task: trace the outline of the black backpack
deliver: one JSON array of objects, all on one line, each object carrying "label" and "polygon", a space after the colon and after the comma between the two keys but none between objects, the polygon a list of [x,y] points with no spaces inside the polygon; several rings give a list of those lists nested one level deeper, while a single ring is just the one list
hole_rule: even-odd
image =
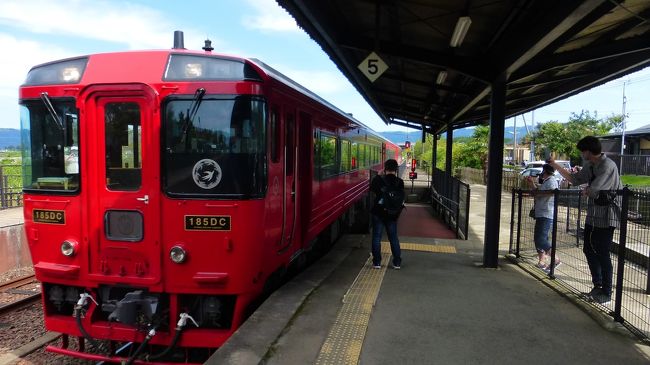
[{"label": "black backpack", "polygon": [[379,202],[383,209],[384,216],[388,218],[394,219],[398,218],[403,208],[404,208],[405,194],[403,189],[399,187],[398,179],[395,185],[389,183],[385,176],[380,176],[385,186],[382,186]]}]

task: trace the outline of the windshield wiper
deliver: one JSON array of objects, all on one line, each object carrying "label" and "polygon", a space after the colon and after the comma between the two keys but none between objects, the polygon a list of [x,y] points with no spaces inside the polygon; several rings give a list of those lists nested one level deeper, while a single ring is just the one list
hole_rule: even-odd
[{"label": "windshield wiper", "polygon": [[182,141],[186,139],[190,129],[193,125],[193,120],[197,113],[206,91],[204,88],[198,88],[195,92],[194,97],[190,106],[187,111],[187,114],[183,124],[182,129],[183,136],[181,140]]},{"label": "windshield wiper", "polygon": [[62,122],[56,111],[53,106],[48,96],[47,92],[43,92],[39,95],[49,113],[51,117],[52,117],[59,128],[62,132],[64,129],[64,127]]}]

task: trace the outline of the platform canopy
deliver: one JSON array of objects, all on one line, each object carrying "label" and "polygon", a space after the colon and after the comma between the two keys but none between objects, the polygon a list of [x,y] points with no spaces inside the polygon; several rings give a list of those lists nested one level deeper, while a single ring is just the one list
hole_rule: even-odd
[{"label": "platform canopy", "polygon": [[277,0],[325,51],[386,123],[405,125],[435,133],[489,122],[491,84],[496,80],[507,80],[505,116],[510,117],[553,103],[650,65],[650,1],[646,0]]}]

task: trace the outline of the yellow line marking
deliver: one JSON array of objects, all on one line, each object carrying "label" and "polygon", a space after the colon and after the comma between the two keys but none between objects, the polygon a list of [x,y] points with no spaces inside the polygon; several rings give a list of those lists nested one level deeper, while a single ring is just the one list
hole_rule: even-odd
[{"label": "yellow line marking", "polygon": [[[342,306],[314,364],[321,365],[354,365],[358,363],[370,316],[378,294],[387,266],[382,264],[381,269],[373,269],[371,256],[366,262],[352,285],[344,297]],[[382,262],[386,263],[390,262],[390,254],[382,253]]]},{"label": "yellow line marking", "polygon": [[[421,251],[425,252],[442,253],[457,253],[455,246],[432,245],[428,244],[406,243],[400,243],[400,248],[403,250]],[[390,253],[390,244],[386,241],[382,241],[382,253]]]},{"label": "yellow line marking", "polygon": [[[373,269],[372,264],[372,256],[368,259],[343,298],[343,304],[325,341],[316,360],[315,365],[358,365],[359,359],[373,307],[376,301],[387,266],[391,259],[390,244],[384,241],[382,245],[382,260],[385,264],[379,269]],[[449,246],[409,243],[400,243],[401,249],[406,250],[440,253],[456,253],[456,247]]]}]

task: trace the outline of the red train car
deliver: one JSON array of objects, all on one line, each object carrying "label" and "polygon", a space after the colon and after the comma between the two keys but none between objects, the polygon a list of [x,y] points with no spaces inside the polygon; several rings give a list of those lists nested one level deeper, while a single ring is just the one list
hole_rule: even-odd
[{"label": "red train car", "polygon": [[[387,156],[401,160],[399,147],[258,60],[213,54],[208,42],[203,52],[185,50],[177,33],[174,49],[96,54],[33,66],[20,90],[21,126],[23,149],[25,228],[37,278],[42,282],[45,328],[65,334],[61,346],[50,346],[48,350],[75,357],[115,363],[127,360],[139,363],[201,362],[230,336],[245,319],[253,301],[272,289],[291,265],[305,262],[304,257],[317,246],[330,244],[345,227],[368,228],[368,181]],[[131,353],[116,353],[122,343],[133,343]],[[69,335],[78,338],[78,346],[68,346]],[[98,348],[86,348],[89,341]]]}]

